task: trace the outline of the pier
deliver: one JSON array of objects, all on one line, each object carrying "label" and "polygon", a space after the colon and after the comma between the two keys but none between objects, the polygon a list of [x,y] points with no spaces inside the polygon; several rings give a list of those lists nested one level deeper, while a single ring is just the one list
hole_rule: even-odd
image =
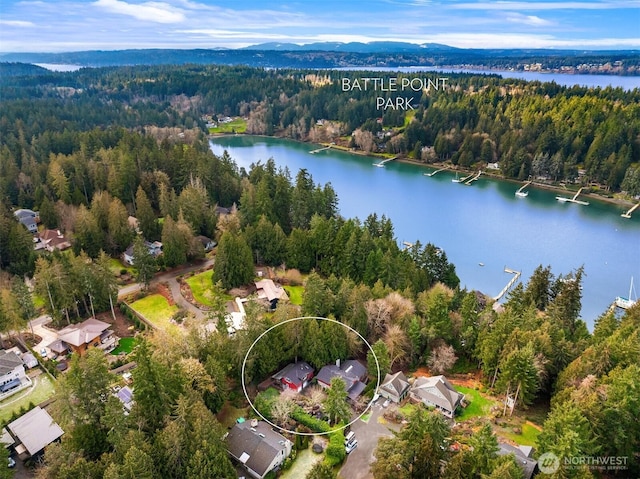
[{"label": "pier", "polygon": [[433,176],[438,173],[446,170],[446,168],[442,168],[440,169],[439,169],[430,173],[424,173],[424,176],[429,176],[429,177]]},{"label": "pier", "polygon": [[385,163],[395,160],[399,157],[396,156],[395,157],[383,160],[379,163],[373,163],[374,166],[380,167],[384,167]]},{"label": "pier", "polygon": [[577,199],[581,192],[584,188],[580,188],[577,192],[573,197],[574,198],[568,198],[560,196],[556,196],[556,200],[563,202],[569,202],[584,205],[589,205],[589,203],[584,201],[578,200]]},{"label": "pier", "polygon": [[532,182],[533,181],[527,181],[523,186],[516,191],[515,196],[522,197],[526,197],[528,194],[528,192],[524,191]]},{"label": "pier", "polygon": [[632,207],[625,213],[621,214],[621,217],[627,218],[631,218],[631,215],[633,211],[639,207],[640,207],[640,203],[638,203]]},{"label": "pier", "polygon": [[498,295],[493,298],[495,301],[499,301],[507,292],[519,279],[521,275],[521,272],[505,267],[504,272],[511,274],[513,274],[513,276],[506,286],[502,289]]},{"label": "pier", "polygon": [[310,154],[315,154],[322,151],[330,149],[332,146],[333,145],[329,145],[329,146],[321,148],[311,151],[310,150]]},{"label": "pier", "polygon": [[478,180],[481,175],[482,171],[481,170],[477,172],[477,174],[464,182],[465,185],[471,185],[472,182]]}]

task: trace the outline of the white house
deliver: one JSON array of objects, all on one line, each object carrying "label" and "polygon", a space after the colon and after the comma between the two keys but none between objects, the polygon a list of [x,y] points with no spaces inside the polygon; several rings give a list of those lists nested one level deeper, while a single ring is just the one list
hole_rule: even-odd
[{"label": "white house", "polygon": [[4,397],[8,393],[18,392],[24,384],[30,384],[30,381],[25,372],[24,364],[21,358],[12,351],[0,350],[0,397]]}]

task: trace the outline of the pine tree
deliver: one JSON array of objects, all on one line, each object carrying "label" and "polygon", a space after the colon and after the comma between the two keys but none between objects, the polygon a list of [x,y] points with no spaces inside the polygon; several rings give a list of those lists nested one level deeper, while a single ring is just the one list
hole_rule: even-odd
[{"label": "pine tree", "polygon": [[229,289],[249,283],[254,278],[254,266],[251,251],[242,235],[226,232],[222,235],[217,251],[216,260],[216,264],[214,268],[213,279],[214,284],[220,282],[225,289]]}]

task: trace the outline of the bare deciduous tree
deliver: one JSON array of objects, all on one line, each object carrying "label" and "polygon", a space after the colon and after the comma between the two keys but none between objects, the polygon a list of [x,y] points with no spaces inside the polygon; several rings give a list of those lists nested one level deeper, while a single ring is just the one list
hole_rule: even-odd
[{"label": "bare deciduous tree", "polygon": [[431,371],[437,374],[441,374],[446,372],[456,363],[457,357],[453,347],[443,342],[435,347],[432,351],[427,364]]},{"label": "bare deciduous tree", "polygon": [[392,368],[396,361],[402,361],[405,359],[407,352],[408,340],[406,335],[399,325],[389,325],[383,339],[389,353],[389,356],[391,360],[390,367]]}]

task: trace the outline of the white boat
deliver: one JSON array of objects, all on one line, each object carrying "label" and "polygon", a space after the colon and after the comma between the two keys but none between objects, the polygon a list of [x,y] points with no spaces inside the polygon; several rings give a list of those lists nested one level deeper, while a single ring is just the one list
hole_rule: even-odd
[{"label": "white boat", "polygon": [[630,285],[628,298],[622,297],[616,297],[615,302],[616,306],[622,309],[628,309],[632,307],[637,303],[637,298],[632,300],[633,284],[633,278],[632,276]]},{"label": "white boat", "polygon": [[459,178],[459,176],[457,172],[456,173],[456,177],[450,181],[454,182],[452,183],[459,183],[462,181]]},{"label": "white boat", "polygon": [[526,197],[528,196],[528,192],[526,191],[517,191],[515,194],[515,196],[520,197]]}]

